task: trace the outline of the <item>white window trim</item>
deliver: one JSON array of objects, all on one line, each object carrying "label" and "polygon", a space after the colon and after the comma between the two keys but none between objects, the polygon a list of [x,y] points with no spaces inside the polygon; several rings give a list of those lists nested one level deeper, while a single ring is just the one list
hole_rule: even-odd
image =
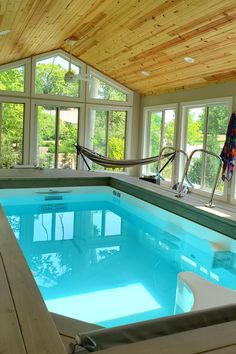
[{"label": "white window trim", "polygon": [[[37,113],[36,109],[35,109],[37,105],[45,105],[47,104],[51,106],[71,107],[78,108],[80,109],[79,118],[79,142],[82,146],[84,143],[84,137],[85,125],[84,118],[85,106],[83,103],[63,101],[59,100],[57,101],[37,99],[33,99],[31,102],[31,115],[33,118],[32,117],[29,131],[30,129],[30,164],[34,164],[37,159]],[[80,161],[78,167],[79,168],[83,169],[83,166]]]},{"label": "white window trim", "polygon": [[25,92],[13,91],[0,90],[0,94],[1,96],[20,97],[30,97],[30,83],[31,63],[31,58],[26,58],[28,59],[24,59],[20,60],[10,63],[5,64],[0,66],[0,71],[10,70],[24,65],[25,67],[25,76],[24,84]]},{"label": "white window trim", "polygon": [[[57,95],[43,94],[37,94],[35,91],[35,76],[36,62],[42,59],[42,60],[47,59],[55,55],[61,56],[62,58],[66,60],[70,60],[70,54],[60,49],[42,54],[35,56],[32,57],[32,68],[31,75],[32,79],[31,86],[31,94],[32,98],[38,98],[50,100],[64,101],[79,102],[84,102],[85,100],[85,88],[86,84],[82,79],[81,82],[80,97],[61,96]],[[71,57],[71,63],[77,66],[80,66],[81,70],[81,74],[85,74],[86,72],[86,64],[78,59],[72,56]]]},{"label": "white window trim", "polygon": [[[133,110],[131,107],[123,106],[117,106],[109,105],[111,106],[105,105],[99,105],[87,104],[86,106],[86,110],[85,131],[85,139],[84,143],[86,148],[90,145],[89,141],[90,121],[90,114],[91,110],[104,110],[109,111],[113,110],[118,111],[126,111],[127,113],[126,133],[125,138],[125,158],[130,160],[131,156],[131,147],[129,143],[130,140],[131,142],[132,130],[132,114]],[[123,172],[119,172],[115,171],[115,173],[125,173]],[[126,174],[128,173],[126,168],[125,172]],[[90,166],[90,162],[89,160],[89,164]],[[103,170],[100,171],[104,172]],[[109,173],[111,172],[110,170]]]},{"label": "white window trim", "polygon": [[[186,150],[187,138],[187,111],[189,108],[204,107],[208,107],[212,105],[223,104],[227,104],[229,108],[229,117],[232,111],[233,97],[221,97],[219,98],[207,99],[188,102],[182,102],[180,105],[180,121],[181,125],[180,126],[178,139],[181,143],[181,149]],[[224,192],[221,196],[215,192],[214,199],[224,201],[228,201],[230,195],[235,195],[228,192],[229,187],[225,182],[224,188]],[[191,191],[196,194],[205,196],[210,195],[212,191],[208,191],[203,189],[196,189],[192,188]],[[227,131],[227,126],[226,129]],[[232,187],[232,183],[231,186]]]},{"label": "white window trim", "polygon": [[132,106],[133,104],[133,91],[118,83],[114,80],[110,78],[109,78],[98,71],[94,69],[89,66],[87,66],[87,72],[88,76],[93,76],[93,75],[102,81],[109,85],[114,87],[122,92],[127,95],[127,101],[106,100],[102,99],[94,98],[90,97],[89,84],[89,82],[87,85],[86,96],[88,104],[89,103],[101,104],[119,106]]}]

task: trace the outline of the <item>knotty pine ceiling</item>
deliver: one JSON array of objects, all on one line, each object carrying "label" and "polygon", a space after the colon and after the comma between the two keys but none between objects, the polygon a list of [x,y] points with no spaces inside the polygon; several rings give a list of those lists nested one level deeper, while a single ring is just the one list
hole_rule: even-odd
[{"label": "knotty pine ceiling", "polygon": [[[6,63],[59,48],[69,51],[65,41],[68,37],[76,37],[78,41],[72,50],[72,54],[114,79],[142,95],[150,95],[173,91],[181,89],[203,86],[224,81],[236,79],[236,0],[42,0],[0,0],[0,31],[12,29],[8,35],[0,36],[0,64]],[[193,64],[186,63],[183,58],[189,56],[195,60]],[[143,76],[142,71],[148,72],[151,76]]]}]

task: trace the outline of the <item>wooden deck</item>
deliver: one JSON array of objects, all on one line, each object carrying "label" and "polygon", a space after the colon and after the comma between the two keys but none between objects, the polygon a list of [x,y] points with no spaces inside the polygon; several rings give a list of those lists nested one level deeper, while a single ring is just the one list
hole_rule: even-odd
[{"label": "wooden deck", "polygon": [[0,211],[0,290],[0,354],[65,354],[66,351],[55,325],[46,307],[28,266],[26,262],[4,214],[1,208]]}]

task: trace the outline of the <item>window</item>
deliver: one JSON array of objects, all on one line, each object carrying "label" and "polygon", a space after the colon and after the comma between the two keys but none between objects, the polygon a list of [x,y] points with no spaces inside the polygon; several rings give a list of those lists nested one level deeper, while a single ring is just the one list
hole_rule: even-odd
[{"label": "window", "polygon": [[[225,133],[226,133],[229,116],[229,102],[221,103],[212,103],[210,102],[205,104],[198,104],[185,107],[185,111],[187,123],[186,136],[186,151],[189,155],[194,149],[204,149],[212,152],[218,155],[220,155],[225,139]],[[193,183],[195,188],[211,191],[215,181],[218,167],[218,158],[199,152],[193,156],[188,174],[189,180]],[[224,189],[224,185],[220,178],[217,187],[218,194],[223,194]]]},{"label": "window", "polygon": [[24,92],[25,90],[25,65],[21,65],[13,68],[5,69],[0,70],[0,91]]},{"label": "window", "polygon": [[[175,132],[176,107],[159,107],[154,107],[148,108],[148,106],[145,110],[145,157],[155,156],[160,154],[161,149],[166,146],[174,146]],[[156,174],[157,170],[157,162],[144,166],[143,169],[144,174]],[[161,174],[166,180],[170,181],[172,176],[172,164],[168,162],[168,164],[165,168]],[[168,159],[163,159],[159,168],[163,167],[167,160]]]},{"label": "window", "polygon": [[48,58],[36,60],[35,67],[35,93],[41,95],[65,96],[70,97],[81,97],[81,83],[79,79],[75,77],[74,81],[70,82],[65,82],[64,78],[67,72],[70,71],[74,74],[77,75],[81,73],[81,67],[70,62],[70,59],[64,59],[62,56],[56,55]]},{"label": "window", "polygon": [[37,161],[39,165],[48,168],[68,168],[75,169],[77,165],[77,157],[74,145],[78,143],[79,131],[79,107],[68,107],[48,105],[36,105],[37,115]]},{"label": "window", "polygon": [[22,164],[23,160],[23,140],[24,118],[24,103],[4,102],[0,102],[0,167],[5,167],[9,168],[17,164]]},{"label": "window", "polygon": [[127,100],[127,94],[115,87],[101,80],[97,77],[92,75],[91,77],[91,81],[89,87],[90,97],[93,98],[102,100],[117,101],[126,102]]},{"label": "window", "polygon": [[[125,146],[126,134],[127,114],[127,110],[122,110],[110,109],[112,110],[96,108],[90,110],[89,135],[89,140],[88,144],[90,148],[100,154],[116,160],[121,160],[125,158]],[[94,163],[92,165],[92,169],[97,170],[103,169],[102,167]]]},{"label": "window", "polygon": [[94,69],[88,67],[87,89],[87,97],[90,102],[102,103],[103,102],[112,104],[112,101],[114,105],[131,106],[133,105],[133,93],[132,91],[113,80],[108,78],[104,75]]}]

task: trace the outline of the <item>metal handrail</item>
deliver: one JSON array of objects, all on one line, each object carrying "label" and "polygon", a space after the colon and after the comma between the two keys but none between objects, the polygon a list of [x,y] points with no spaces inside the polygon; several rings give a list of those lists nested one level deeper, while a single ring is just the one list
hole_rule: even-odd
[{"label": "metal handrail", "polygon": [[214,208],[216,206],[212,203],[216,187],[220,173],[222,166],[222,161],[219,155],[216,154],[210,151],[203,149],[196,149],[192,151],[189,157],[185,166],[185,167],[181,181],[177,190],[176,198],[177,197],[183,197],[183,195],[181,194],[183,187],[184,180],[187,176],[188,171],[193,155],[197,152],[202,152],[215,157],[219,160],[219,166],[217,172],[215,181],[210,198],[209,203],[205,204],[205,206]]},{"label": "metal handrail", "polygon": [[160,179],[164,180],[164,179],[160,174],[161,170],[160,172],[160,164],[162,159],[163,153],[166,150],[172,150],[173,152],[173,158],[172,156],[173,160],[175,158],[175,154],[178,153],[183,153],[187,159],[188,161],[188,156],[186,152],[185,151],[180,149],[176,149],[175,147],[169,146],[164,146],[160,151],[160,152],[157,164],[157,175]]}]

